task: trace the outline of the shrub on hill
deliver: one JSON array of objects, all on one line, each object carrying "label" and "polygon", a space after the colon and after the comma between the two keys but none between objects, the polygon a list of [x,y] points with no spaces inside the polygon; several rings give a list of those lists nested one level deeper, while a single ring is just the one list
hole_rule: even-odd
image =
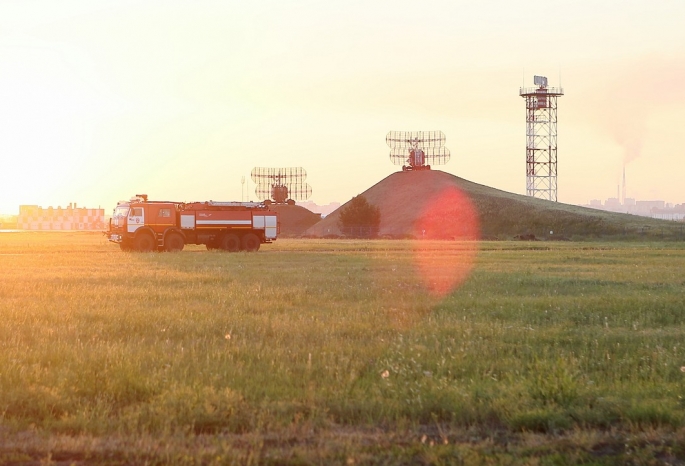
[{"label": "shrub on hill", "polygon": [[354,237],[377,237],[380,224],[381,216],[379,208],[369,203],[363,195],[358,195],[351,200],[341,211],[339,217],[338,225],[343,234]]}]

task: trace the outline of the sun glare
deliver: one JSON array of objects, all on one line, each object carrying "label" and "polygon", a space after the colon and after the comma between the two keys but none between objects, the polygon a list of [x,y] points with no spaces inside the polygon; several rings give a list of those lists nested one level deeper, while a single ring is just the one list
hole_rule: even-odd
[{"label": "sun glare", "polygon": [[[479,247],[480,234],[479,221],[475,207],[467,195],[454,186],[442,191],[430,202],[417,223],[415,236],[420,239],[414,244],[414,262],[424,285],[431,293],[440,297],[444,297],[464,283],[473,268]],[[460,241],[460,247],[454,247],[453,241]]]}]

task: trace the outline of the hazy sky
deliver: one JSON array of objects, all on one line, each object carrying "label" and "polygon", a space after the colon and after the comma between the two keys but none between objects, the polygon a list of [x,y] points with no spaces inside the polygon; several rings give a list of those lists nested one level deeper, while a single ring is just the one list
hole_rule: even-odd
[{"label": "hazy sky", "polygon": [[614,196],[625,159],[629,197],[685,203],[685,142],[685,1],[416,1],[194,1],[0,0],[0,213],[17,213],[19,204],[103,206],[108,212],[118,200],[143,192],[158,200],[241,200],[241,179],[255,166],[304,166],[315,202],[346,201],[400,168],[390,162],[384,136],[390,130],[443,130],[453,157],[443,170],[472,181],[516,193],[525,194],[525,103],[518,93],[523,82],[532,87],[534,74],[547,75],[552,86],[562,85],[566,95],[559,99],[558,194],[560,202],[581,203]]}]

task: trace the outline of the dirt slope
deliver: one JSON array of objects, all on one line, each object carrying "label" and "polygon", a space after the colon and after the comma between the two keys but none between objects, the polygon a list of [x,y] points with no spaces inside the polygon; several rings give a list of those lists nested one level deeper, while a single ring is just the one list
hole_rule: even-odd
[{"label": "dirt slope", "polygon": [[313,212],[303,207],[295,205],[271,205],[270,210],[278,212],[280,224],[280,237],[297,237],[302,235],[306,230],[314,225],[321,220],[321,215]]},{"label": "dirt slope", "polygon": [[[455,188],[469,199],[477,213],[481,237],[499,238],[503,239],[524,234],[532,234],[539,238],[550,237],[550,231],[554,232],[551,238],[654,235],[660,232],[667,237],[677,235],[681,228],[673,223],[625,214],[612,213],[518,195],[477,184],[438,170],[394,173],[362,193],[370,203],[379,207],[381,211],[380,236],[422,236],[418,220],[441,202],[440,195],[450,188]],[[460,232],[457,223],[464,222],[462,205],[443,205],[437,214],[434,210],[431,215],[441,217],[430,237],[460,237]],[[307,230],[304,234],[318,237],[341,234],[338,225],[339,214],[347,203]]]}]

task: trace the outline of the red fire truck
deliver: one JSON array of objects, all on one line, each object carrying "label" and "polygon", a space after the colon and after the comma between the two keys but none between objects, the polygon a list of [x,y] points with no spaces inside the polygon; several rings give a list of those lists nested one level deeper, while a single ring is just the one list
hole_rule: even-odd
[{"label": "red fire truck", "polygon": [[231,251],[257,251],[262,243],[269,243],[276,240],[279,227],[277,212],[271,211],[264,203],[248,202],[217,202],[213,201],[188,203],[161,201],[148,201],[147,195],[135,195],[129,202],[118,202],[109,224],[109,230],[105,233],[109,241],[119,244],[122,251],[181,251],[185,244],[205,244],[209,250],[216,249]]}]

